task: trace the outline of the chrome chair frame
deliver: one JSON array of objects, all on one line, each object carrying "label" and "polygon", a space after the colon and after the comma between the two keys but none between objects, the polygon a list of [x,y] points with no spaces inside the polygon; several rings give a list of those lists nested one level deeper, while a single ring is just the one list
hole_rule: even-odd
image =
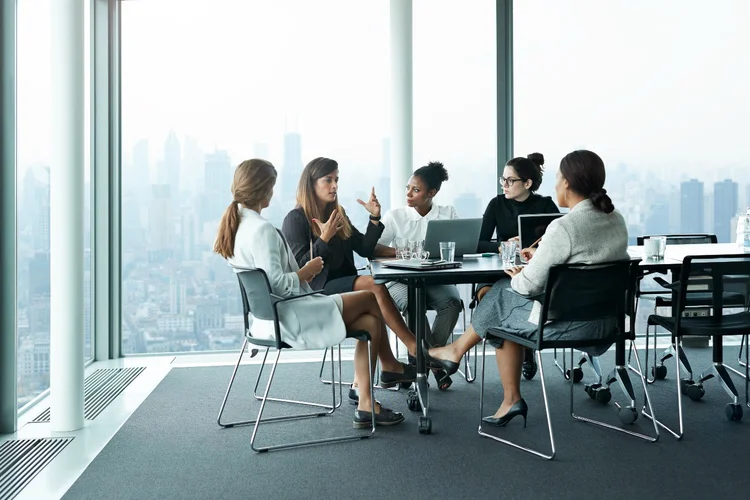
[{"label": "chrome chair frame", "polygon": [[[693,271],[693,260],[698,261],[695,266],[707,268],[711,267],[711,261],[716,261],[720,271],[711,268],[711,274],[713,303],[712,307],[714,314],[719,317],[723,316],[724,300],[723,279],[730,274],[725,274],[721,271],[722,261],[730,262],[735,260],[739,263],[747,262],[748,256],[743,254],[731,254],[729,255],[688,256],[684,259],[681,272],[680,285],[673,313],[674,323],[674,331],[670,332],[672,337],[672,348],[677,352],[682,352],[681,346],[682,336],[679,330],[684,323],[690,323],[689,319],[682,317],[689,287],[689,280]],[[711,378],[717,378],[724,389],[733,401],[729,404],[739,405],[739,394],[727,370],[737,371],[724,365],[720,358],[720,353],[723,348],[721,341],[724,335],[713,334],[714,342],[714,360],[712,364],[699,378],[699,384]],[[680,356],[675,356],[676,382],[678,410],[678,431],[674,430],[646,411],[644,406],[643,414],[680,441],[684,435],[684,430],[682,396],[682,381],[680,375]],[[745,392],[746,406],[750,407],[749,389],[750,383],[750,363],[745,362],[745,374],[739,373],[745,380]],[[649,325],[660,316],[652,315],[649,319]],[[736,275],[747,274],[740,272],[732,272]],[[748,336],[747,330],[743,335],[746,340]],[[688,371],[692,381],[692,370]],[[707,330],[706,335],[712,335]],[[718,353],[720,359],[716,361]],[[746,348],[746,361],[748,353]],[[659,323],[653,322],[654,326]]]},{"label": "chrome chair frame", "polygon": [[[295,442],[262,447],[258,447],[255,443],[260,424],[320,417],[331,415],[341,406],[341,402],[336,403],[336,386],[332,383],[332,405],[286,399],[268,397],[282,350],[292,348],[281,340],[278,311],[278,304],[288,302],[312,295],[321,295],[317,292],[284,298],[272,294],[270,284],[263,269],[254,269],[248,268],[237,274],[243,303],[243,312],[245,327],[245,338],[235,365],[217,417],[217,424],[223,428],[228,428],[247,425],[254,425],[250,441],[252,451],[262,452],[329,443],[367,439],[375,434],[375,411],[371,412],[370,434],[358,434]],[[256,419],[227,422],[221,421],[244,354],[249,344],[265,347],[264,357],[259,369],[253,392],[255,399],[261,402]],[[269,401],[319,408],[326,411],[318,411],[262,419],[264,408]],[[248,316],[254,308],[256,312],[253,317],[265,320],[273,320],[275,324],[275,336],[273,340],[259,339],[252,336]],[[275,348],[276,352],[266,386],[262,396],[257,395],[257,391],[268,354],[271,348]],[[349,332],[346,337],[367,341],[369,370],[372,374],[371,353],[371,340],[368,332]],[[331,379],[335,379],[335,364],[331,363]],[[371,381],[371,404],[374,409],[375,404]],[[252,348],[251,357],[257,355],[258,349]],[[341,396],[341,385],[338,390]]]},{"label": "chrome chair frame", "polygon": [[[551,270],[542,300],[542,309],[539,321],[539,328],[536,339],[519,342],[510,335],[505,335],[500,329],[491,329],[486,336],[496,336],[529,347],[535,347],[551,449],[549,454],[485,432],[483,428],[484,388],[487,338],[483,339],[483,358],[481,374],[478,435],[482,436],[551,461],[557,455],[552,425],[541,353],[543,349],[552,347],[556,344],[570,344],[563,347],[570,348],[571,364],[573,363],[574,348],[583,347],[584,341],[578,341],[569,343],[556,341],[546,341],[543,337],[545,325],[550,314],[552,297],[557,286],[564,287],[561,278],[565,269],[576,268],[595,272],[595,268],[618,267],[621,279],[629,281],[617,293],[622,292],[624,305],[617,308],[618,331],[623,332],[625,324],[624,317],[626,313],[632,313],[634,308],[633,303],[635,271],[639,261],[620,262],[591,265],[572,264],[555,266]],[[629,405],[625,407],[616,404],[620,411],[626,410],[633,419],[631,423],[637,419],[636,400],[625,362],[625,340],[629,340],[633,349],[638,349],[634,344],[634,315],[630,314],[630,331],[627,339],[622,333],[616,343],[616,366],[606,380],[608,385],[616,381],[629,400]],[[571,376],[570,383],[570,414],[573,419],[629,435],[650,442],[657,442],[660,436],[658,425],[653,421],[654,437],[650,436],[577,414],[574,407],[574,390],[575,384]],[[645,397],[645,405],[654,412],[645,378],[640,376]],[[568,314],[562,320],[575,320],[576,313]],[[636,361],[640,368],[640,360],[636,356]]]}]

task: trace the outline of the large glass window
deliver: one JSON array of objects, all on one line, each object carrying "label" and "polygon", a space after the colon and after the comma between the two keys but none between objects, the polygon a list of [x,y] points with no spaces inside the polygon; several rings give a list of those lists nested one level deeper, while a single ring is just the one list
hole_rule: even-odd
[{"label": "large glass window", "polygon": [[750,70],[745,62],[750,35],[743,22],[750,17],[750,4],[742,0],[728,0],[708,6],[705,2],[680,0],[611,2],[528,0],[514,2],[515,151],[517,155],[540,151],[546,155],[548,171],[540,192],[551,195],[560,158],[572,150],[584,148],[598,152],[607,166],[607,189],[628,223],[631,243],[641,234],[715,232],[720,242],[733,241],[738,208],[750,205],[750,148],[745,121],[750,112],[747,90],[750,86]]},{"label": "large glass window", "polygon": [[219,220],[231,200],[230,187],[235,166],[245,159],[258,157],[270,160],[280,172],[272,205],[262,214],[279,227],[284,217],[294,207],[296,186],[303,166],[318,155],[336,159],[340,165],[340,198],[355,226],[364,228],[368,215],[357,203],[374,185],[382,202],[388,193],[388,160],[389,24],[387,2],[280,0],[272,2],[221,0],[209,2],[160,1],[122,3],[122,329],[123,353],[194,351],[238,348],[242,340],[241,306],[236,279],[224,260],[211,252]]},{"label": "large glass window", "polygon": [[[50,353],[50,250],[50,207],[50,172],[52,156],[52,131],[51,29],[50,20],[52,0],[20,0],[18,4],[17,111],[18,154],[17,169],[18,222],[17,247],[18,263],[17,267],[18,295],[17,313],[18,357],[18,408],[24,406],[49,387]],[[84,356],[86,360],[93,359],[91,304],[90,244],[91,240],[90,208],[89,99],[88,71],[90,58],[89,31],[90,25],[87,21],[85,37],[86,95],[85,172],[84,234],[84,308]],[[88,3],[85,14],[87,20],[90,11]]]},{"label": "large glass window", "polygon": [[413,2],[414,168],[425,165],[430,161],[442,161],[449,173],[449,181],[444,183],[436,200],[438,204],[453,204],[461,217],[481,217],[487,204],[497,193],[496,22],[495,0],[473,0],[469,2],[457,2],[453,0],[417,0]]}]

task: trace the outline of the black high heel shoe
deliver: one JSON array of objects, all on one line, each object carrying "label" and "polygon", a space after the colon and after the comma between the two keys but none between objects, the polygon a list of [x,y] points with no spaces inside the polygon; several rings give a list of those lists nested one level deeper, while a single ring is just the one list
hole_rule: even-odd
[{"label": "black high heel shoe", "polygon": [[429,347],[423,340],[422,347],[422,351],[425,359],[428,364],[432,367],[438,367],[444,370],[447,374],[449,376],[457,372],[461,364],[451,361],[432,357],[429,353]]},{"label": "black high heel shoe", "polygon": [[521,415],[524,420],[524,428],[526,428],[526,423],[528,407],[524,399],[522,397],[519,401],[512,405],[508,412],[504,415],[500,417],[488,416],[482,418],[482,422],[499,427],[505,426],[509,422],[516,416]]}]

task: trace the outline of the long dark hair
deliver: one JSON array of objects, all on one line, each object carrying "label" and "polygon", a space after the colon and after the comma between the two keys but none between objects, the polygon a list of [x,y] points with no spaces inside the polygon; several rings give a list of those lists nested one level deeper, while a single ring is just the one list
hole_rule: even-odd
[{"label": "long dark hair", "polygon": [[297,205],[303,209],[314,236],[320,236],[321,232],[317,224],[312,219],[317,219],[325,224],[333,211],[337,210],[344,216],[342,227],[338,232],[338,236],[345,240],[351,237],[352,229],[343,209],[339,204],[337,196],[335,201],[327,204],[321,213],[315,191],[315,184],[318,179],[325,177],[338,168],[338,163],[334,160],[322,157],[318,157],[310,161],[304,168],[299,181],[296,196]]},{"label": "long dark hair", "polygon": [[560,167],[561,174],[569,184],[571,190],[580,195],[590,199],[596,208],[606,213],[611,213],[615,208],[611,199],[604,188],[606,173],[603,161],[596,153],[586,150],[578,150],[570,153],[561,160]]}]

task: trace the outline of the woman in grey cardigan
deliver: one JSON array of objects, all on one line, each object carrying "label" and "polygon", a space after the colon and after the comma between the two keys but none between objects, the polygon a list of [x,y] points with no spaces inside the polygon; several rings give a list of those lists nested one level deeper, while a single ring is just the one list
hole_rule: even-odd
[{"label": "woman in grey cardigan", "polygon": [[[556,180],[555,189],[559,207],[569,207],[570,212],[550,224],[537,250],[523,249],[529,263],[525,268],[513,268],[506,271],[513,279],[498,281],[478,305],[470,328],[454,343],[441,348],[424,349],[427,360],[440,365],[450,374],[455,372],[464,353],[480,342],[489,328],[498,327],[515,331],[530,338],[536,335],[539,309],[538,303],[522,296],[533,296],[543,292],[551,266],[567,263],[596,263],[627,259],[627,227],[622,215],[617,211],[603,186],[606,176],[603,161],[592,151],[580,150],[569,154],[562,159]],[[520,393],[520,380],[524,348],[518,344],[507,341],[496,344],[497,362],[504,393],[503,401],[496,413],[482,419],[488,424],[502,426],[518,415],[523,416],[525,425],[528,408]],[[577,338],[585,328],[587,336],[597,331],[602,337],[612,328],[611,322],[610,321],[578,322],[552,325],[545,329],[545,338],[556,339]],[[508,286],[517,293],[507,293]],[[591,351],[595,355],[602,352]]]}]

